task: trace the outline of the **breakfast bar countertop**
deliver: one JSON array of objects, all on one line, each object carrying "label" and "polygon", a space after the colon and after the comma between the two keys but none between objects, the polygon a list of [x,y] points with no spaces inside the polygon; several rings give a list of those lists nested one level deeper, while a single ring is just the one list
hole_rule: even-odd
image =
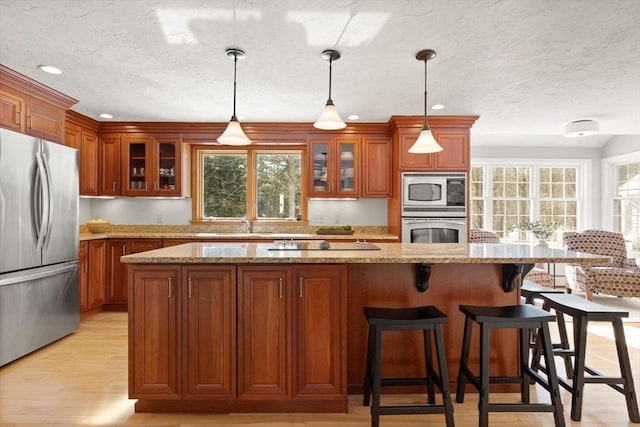
[{"label": "breakfast bar countertop", "polygon": [[137,264],[205,264],[228,263],[261,264],[292,263],[335,263],[372,264],[405,263],[449,264],[542,263],[572,263],[589,264],[611,262],[609,257],[525,244],[510,243],[434,244],[410,243],[376,243],[367,247],[359,247],[354,243],[331,242],[329,250],[321,250],[317,241],[309,248],[296,249],[283,247],[279,251],[276,243],[222,242],[204,242],[202,243],[190,243],[128,255],[121,257],[122,263]]}]

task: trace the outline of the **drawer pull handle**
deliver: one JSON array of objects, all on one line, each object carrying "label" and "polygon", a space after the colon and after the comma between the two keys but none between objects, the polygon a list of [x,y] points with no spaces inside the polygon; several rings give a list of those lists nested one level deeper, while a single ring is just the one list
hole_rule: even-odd
[{"label": "drawer pull handle", "polygon": [[301,276],[299,279],[299,298],[303,298],[303,279]]},{"label": "drawer pull handle", "polygon": [[173,294],[172,283],[172,277],[169,277],[168,280],[168,297],[171,298],[172,298]]},{"label": "drawer pull handle", "polygon": [[283,298],[283,279],[281,278],[279,278],[279,298]]},{"label": "drawer pull handle", "polygon": [[190,276],[188,279],[188,298],[191,299],[192,297],[192,279]]}]

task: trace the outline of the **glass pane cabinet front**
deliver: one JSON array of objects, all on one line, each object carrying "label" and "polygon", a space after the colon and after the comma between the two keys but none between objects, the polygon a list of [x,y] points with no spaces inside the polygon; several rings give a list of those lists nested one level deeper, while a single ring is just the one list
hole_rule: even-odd
[{"label": "glass pane cabinet front", "polygon": [[156,190],[163,191],[176,189],[176,143],[159,143],[158,148],[159,152],[157,185]]},{"label": "glass pane cabinet front", "polygon": [[328,162],[328,151],[329,147],[328,144],[316,143],[313,146],[313,190],[317,192],[329,191]]},{"label": "glass pane cabinet front", "polygon": [[355,157],[355,144],[344,144],[340,144],[340,171],[339,192],[349,192],[355,190],[355,176],[356,172]]},{"label": "glass pane cabinet front", "polygon": [[147,190],[147,185],[146,174],[149,172],[144,168],[146,167],[147,149],[147,145],[144,141],[139,143],[133,142],[129,144],[129,173],[130,179],[127,185],[128,185],[129,190]]}]

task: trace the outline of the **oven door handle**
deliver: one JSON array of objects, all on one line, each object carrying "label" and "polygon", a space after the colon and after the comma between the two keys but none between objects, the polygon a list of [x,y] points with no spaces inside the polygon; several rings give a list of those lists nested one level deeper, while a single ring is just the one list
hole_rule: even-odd
[{"label": "oven door handle", "polygon": [[403,219],[403,223],[408,225],[411,224],[415,224],[436,223],[436,222],[440,223],[444,222],[459,225],[465,225],[467,220],[462,219],[440,218],[425,218],[415,219]]}]

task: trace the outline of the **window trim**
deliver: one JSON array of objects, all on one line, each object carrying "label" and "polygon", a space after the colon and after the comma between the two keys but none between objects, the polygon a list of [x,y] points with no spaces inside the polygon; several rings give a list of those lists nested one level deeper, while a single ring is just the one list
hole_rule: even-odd
[{"label": "window trim", "polygon": [[[307,165],[306,152],[306,146],[287,144],[283,146],[275,145],[245,146],[241,147],[225,146],[217,146],[205,144],[192,144],[191,148],[192,192],[192,207],[191,224],[238,224],[238,218],[210,219],[201,217],[202,207],[202,176],[203,172],[200,159],[203,152],[220,152],[220,154],[247,154],[247,219],[252,222],[265,225],[274,224],[290,224],[294,221],[299,224],[307,222],[307,209],[306,176]],[[274,152],[286,154],[299,154],[301,158],[301,181],[300,210],[301,220],[289,219],[257,219],[256,193],[257,179],[256,173],[257,155]]]},{"label": "window trim", "polygon": [[603,201],[601,210],[603,229],[614,231],[614,220],[613,205],[616,194],[615,188],[616,178],[616,171],[617,165],[640,162],[640,151],[603,158],[601,161],[602,179],[602,187],[601,192]]}]

